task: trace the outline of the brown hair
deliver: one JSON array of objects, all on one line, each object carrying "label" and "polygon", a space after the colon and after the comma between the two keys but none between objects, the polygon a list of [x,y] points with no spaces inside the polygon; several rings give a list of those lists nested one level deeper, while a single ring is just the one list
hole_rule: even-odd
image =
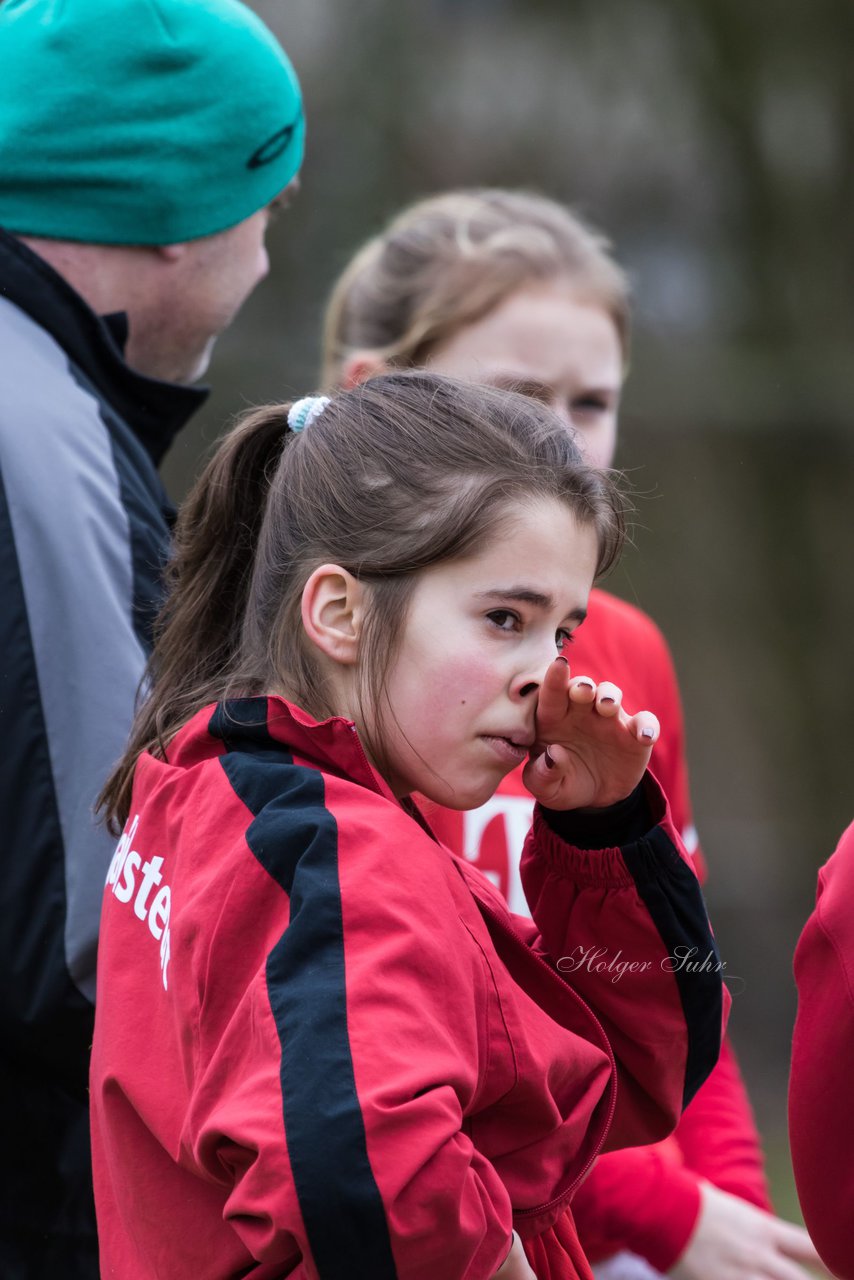
[{"label": "brown hair", "polygon": [[483,189],[445,193],[416,203],[397,216],[386,229],[359,250],[334,286],[325,317],[322,382],[329,389],[338,385],[344,361],[355,351],[371,350],[391,368],[419,367],[438,344],[490,312],[515,290],[532,281],[567,278],[582,297],[600,303],[614,321],[627,363],[629,336],[629,294],[626,276],[611,256],[609,241],[568,209],[546,197],[527,192]]},{"label": "brown hair", "polygon": [[127,820],[135,763],[144,750],[162,756],[171,737],[197,711],[220,698],[281,690],[316,717],[333,714],[312,645],[305,638],[300,613],[303,588],[315,567],[335,562],[371,587],[360,651],[359,678],[378,715],[385,698],[385,675],[395,654],[409,599],[421,570],[445,560],[476,553],[506,520],[508,504],[539,498],[559,500],[598,535],[598,573],[612,566],[624,538],[622,501],[610,477],[584,464],[569,434],[547,408],[521,396],[417,372],[385,375],[335,397],[308,429],[295,435],[287,426],[288,405],[275,405],[250,411],[223,440],[184,504],[178,518],[167,600],[158,622],[155,648],[147,671],[148,695],[136,718],[128,749],[98,801],[113,831]]}]

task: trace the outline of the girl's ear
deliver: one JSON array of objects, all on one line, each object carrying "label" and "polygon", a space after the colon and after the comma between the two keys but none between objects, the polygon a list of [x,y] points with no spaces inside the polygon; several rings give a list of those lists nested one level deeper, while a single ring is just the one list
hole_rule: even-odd
[{"label": "girl's ear", "polygon": [[326,656],[340,665],[353,665],[356,661],[365,612],[365,587],[354,576],[338,565],[324,564],[312,573],[303,590],[301,605],[302,623],[309,640]]},{"label": "girl's ear", "polygon": [[341,369],[340,380],[342,389],[350,390],[372,378],[389,371],[389,366],[376,352],[368,350],[361,350],[352,353],[344,362]]}]

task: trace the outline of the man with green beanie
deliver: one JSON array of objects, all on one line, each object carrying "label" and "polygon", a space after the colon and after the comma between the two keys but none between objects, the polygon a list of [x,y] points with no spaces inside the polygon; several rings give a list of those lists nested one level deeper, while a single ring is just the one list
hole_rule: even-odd
[{"label": "man with green beanie", "polygon": [[0,1038],[6,1189],[0,1205],[0,1274],[5,1280],[94,1279],[98,1272],[88,1147],[87,1074],[92,1031],[98,914],[112,843],[94,821],[91,807],[126,738],[158,608],[172,512],[155,470],[174,436],[207,394],[188,385],[203,374],[216,338],[267,270],[264,236],[270,207],[294,181],[302,159],[304,128],[299,85],[285,54],[267,27],[240,0],[0,0],[0,730],[0,868]]}]

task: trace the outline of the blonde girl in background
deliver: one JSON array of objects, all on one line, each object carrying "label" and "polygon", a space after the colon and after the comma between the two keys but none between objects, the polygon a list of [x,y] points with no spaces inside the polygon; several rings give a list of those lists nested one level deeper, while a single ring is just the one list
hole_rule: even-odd
[{"label": "blonde girl in background", "polygon": [[[425,199],[404,211],[356,253],[333,289],[324,324],[323,380],[327,388],[350,387],[390,369],[425,368],[493,387],[514,389],[549,407],[575,437],[590,464],[610,468],[616,448],[619,405],[628,357],[630,317],[627,282],[604,237],[556,202],[535,194],[501,190],[462,190]],[[610,1154],[600,1160],[575,1197],[573,1209],[587,1255],[601,1263],[600,1276],[672,1274],[686,1280],[744,1280],[758,1276],[793,1280],[818,1259],[805,1231],[772,1215],[759,1138],[733,1051],[727,1042],[718,1067],[684,1115],[674,1138],[658,1146]],[[670,653],[660,631],[643,611],[594,588],[585,621],[567,648],[574,669],[617,681],[629,704],[653,707],[662,725],[651,763],[702,879],[705,870],[691,816],[680,696]],[[531,817],[531,803],[518,770],[510,774],[487,804],[470,813],[430,810],[429,820],[437,832],[494,880],[515,910],[525,910],[517,866]],[[578,967],[599,962],[601,955],[575,950]]]}]

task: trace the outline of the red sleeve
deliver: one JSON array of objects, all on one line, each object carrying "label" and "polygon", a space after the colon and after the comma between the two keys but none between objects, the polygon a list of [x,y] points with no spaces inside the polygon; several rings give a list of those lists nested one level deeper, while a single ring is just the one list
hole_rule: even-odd
[{"label": "red sleeve", "polygon": [[659,1272],[666,1273],[682,1254],[693,1232],[700,1210],[700,1191],[696,1176],[683,1168],[678,1148],[672,1138],[652,1146],[612,1152],[600,1157],[589,1176],[577,1191],[572,1208],[582,1247],[591,1262],[598,1262],[621,1250],[628,1250],[643,1257]]},{"label": "red sleeve", "polygon": [[[683,1115],[676,1135],[686,1166],[715,1185],[770,1212],[771,1206],[764,1171],[760,1140],[744,1084],[731,1046],[725,1042],[719,1063]],[[676,674],[669,648],[658,627],[646,616],[635,610],[623,622],[635,626],[641,665],[642,690],[662,723],[662,734],[653,754],[652,767],[669,801],[673,822],[693,856],[694,866],[702,882],[706,877],[706,867],[693,825],[685,751],[684,718]]]},{"label": "red sleeve", "polygon": [[789,1098],[789,1122],[793,1165],[799,1198],[808,1230],[824,1262],[840,1280],[854,1279],[854,1236],[851,1225],[854,1196],[854,1108],[851,1097],[854,1064],[854,824],[844,835],[836,852],[820,873],[816,907],[805,927],[795,952],[795,972],[799,1001],[794,1035]]},{"label": "red sleeve", "polygon": [[732,1045],[727,1038],[724,1042],[717,1066],[684,1112],[675,1136],[687,1167],[716,1186],[770,1213],[773,1209],[766,1180],[761,1146],[752,1110]]},{"label": "red sleeve", "polygon": [[596,1262],[625,1248],[643,1257],[658,1271],[668,1272],[677,1261],[691,1238],[700,1208],[699,1180],[703,1179],[772,1213],[755,1122],[732,1048],[725,1040],[719,1062],[687,1108],[673,1137],[653,1146],[610,1153],[601,1158],[577,1194],[572,1208],[582,1244],[590,1259]]},{"label": "red sleeve", "polygon": [[[544,951],[597,1016],[612,1047],[618,1073],[617,1101],[606,1145],[616,1148],[655,1141],[673,1130],[684,1105],[708,1075],[719,1055],[722,1027],[729,1003],[697,878],[671,824],[660,789],[648,774],[645,787],[654,825],[644,835],[616,847],[600,847],[592,833],[606,815],[560,814],[565,840],[553,833],[539,808],[522,858],[521,875]],[[671,960],[682,953],[702,957],[704,963],[689,970]]]}]

